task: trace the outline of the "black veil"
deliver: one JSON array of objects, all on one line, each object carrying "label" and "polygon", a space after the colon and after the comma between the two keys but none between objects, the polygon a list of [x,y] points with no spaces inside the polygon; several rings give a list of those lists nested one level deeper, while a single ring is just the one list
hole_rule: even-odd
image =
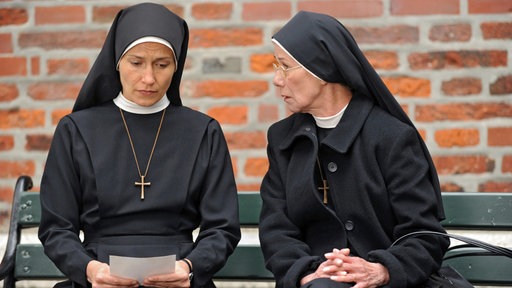
[{"label": "black veil", "polygon": [[162,38],[170,43],[174,51],[178,63],[176,63],[177,69],[173,76],[171,84],[167,91],[167,95],[171,105],[181,106],[182,104],[179,92],[180,84],[187,52],[189,35],[187,23],[164,6],[152,3],[143,3],[128,7],[118,12],[109,31],[103,46],[84,83],[79,93],[73,109],[75,111],[102,104],[115,98],[121,90],[121,84],[118,71],[116,69],[117,63],[125,49],[134,41],[142,37],[151,36]]}]

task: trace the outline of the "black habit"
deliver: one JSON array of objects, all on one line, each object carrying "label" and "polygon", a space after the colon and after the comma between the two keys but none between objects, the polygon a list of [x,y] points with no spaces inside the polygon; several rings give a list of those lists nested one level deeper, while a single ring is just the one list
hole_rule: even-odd
[{"label": "black habit", "polygon": [[[365,58],[350,34],[337,20],[329,16],[310,12],[299,12],[273,38],[304,67],[326,82],[340,83],[351,88],[353,96],[339,123],[319,142],[315,121],[310,114],[297,113],[272,125],[268,132],[268,147],[269,169],[262,182],[261,193],[263,201],[260,223],[260,239],[267,266],[275,275],[277,288],[298,287],[301,278],[314,271],[325,259],[323,255],[333,249],[350,248],[352,255],[383,264],[389,271],[390,281],[386,287],[416,287],[425,281],[440,265],[449,241],[441,236],[411,238],[389,249],[392,242],[406,233],[421,230],[444,231],[439,221],[444,217],[437,175],[428,151],[417,130]],[[315,176],[317,154],[321,160],[323,171],[329,185],[329,206],[323,204]]]},{"label": "black habit", "polygon": [[[47,255],[70,280],[64,287],[87,287],[86,266],[93,259],[108,263],[108,255],[137,256],[159,256],[176,253],[177,260],[187,258],[193,263],[194,273],[193,287],[214,287],[212,277],[225,263],[240,239],[237,193],[229,152],[220,124],[211,117],[180,105],[179,86],[188,43],[188,32],[185,22],[161,5],[145,3],[133,6],[119,12],[110,31],[104,46],[84,84],[76,102],[73,113],[64,117],[57,126],[49,153],[41,185],[42,218],[38,233]],[[116,64],[122,52],[132,41],[147,35],[163,38],[171,44],[178,60],[177,68],[167,94],[171,104],[167,107],[165,116],[147,175],[144,200],[140,198],[141,188],[134,184],[140,179],[128,137],[119,109],[112,100],[121,90]],[[163,111],[150,114],[135,114],[124,111],[141,169],[144,173]],[[198,231],[197,238],[193,239],[193,230]]]}]

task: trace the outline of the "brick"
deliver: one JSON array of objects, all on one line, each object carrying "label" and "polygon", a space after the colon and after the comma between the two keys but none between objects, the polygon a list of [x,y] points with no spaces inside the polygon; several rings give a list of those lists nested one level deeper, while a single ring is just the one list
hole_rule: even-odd
[{"label": "brick", "polygon": [[420,136],[423,140],[425,143],[427,140],[427,133],[425,129],[418,129],[418,131],[420,135]]},{"label": "brick", "polygon": [[26,76],[27,74],[27,59],[24,57],[0,57],[0,77],[5,76]]},{"label": "brick", "polygon": [[233,3],[196,3],[192,5],[192,11],[191,13],[194,18],[200,20],[213,20],[230,19],[232,13],[233,7]]},{"label": "brick", "polygon": [[[93,22],[100,23],[112,23],[115,17],[120,10],[125,8],[130,5],[114,5],[110,6],[97,6],[93,7],[92,12],[92,16]],[[164,5],[170,10],[183,18],[183,7],[179,5]]]},{"label": "brick", "polygon": [[505,181],[501,182],[493,181],[489,181],[487,182],[479,185],[479,189],[478,187],[479,192],[512,192],[512,181]]},{"label": "brick", "polygon": [[480,25],[480,26],[482,33],[483,38],[487,40],[492,39],[512,39],[512,22],[485,22]]},{"label": "brick", "polygon": [[512,1],[508,0],[468,0],[468,10],[469,14],[487,14],[504,13],[508,13],[512,12]]},{"label": "brick", "polygon": [[100,23],[112,23],[115,17],[120,10],[125,8],[128,6],[126,5],[116,5],[114,6],[99,6],[93,7],[92,12],[92,18],[93,22]]},{"label": "brick", "polygon": [[19,25],[24,24],[28,22],[28,13],[25,9],[19,8],[0,8],[0,27],[2,26],[15,25]]},{"label": "brick", "polygon": [[455,183],[451,182],[445,182],[440,184],[441,188],[441,191],[446,192],[464,192],[464,188],[459,185]]},{"label": "brick", "polygon": [[248,158],[246,161],[244,168],[245,175],[250,176],[259,177],[263,177],[267,171],[269,166],[269,164],[267,158]]},{"label": "brick", "polygon": [[267,104],[260,104],[258,107],[258,122],[261,123],[269,123],[276,122],[279,118],[279,110],[277,105]]},{"label": "brick", "polygon": [[206,74],[227,73],[235,73],[240,74],[242,70],[242,62],[240,57],[228,57],[224,59],[214,58],[209,58],[203,59],[202,71]]},{"label": "brick", "polygon": [[262,54],[252,54],[250,57],[250,65],[251,71],[259,73],[264,73],[273,72],[273,67],[272,63],[276,62],[275,61],[274,55],[271,53],[266,53]]},{"label": "brick", "polygon": [[233,46],[251,46],[263,44],[263,32],[261,28],[216,28],[214,29],[191,29],[190,33],[189,46],[191,48],[201,48],[218,47]]},{"label": "brick", "polygon": [[47,60],[47,73],[50,75],[64,75],[62,76],[69,75],[78,75],[87,74],[89,70],[89,58],[78,58],[76,59],[51,59]]},{"label": "brick", "polygon": [[389,70],[396,70],[399,66],[399,61],[397,53],[392,51],[381,51],[374,50],[370,51],[364,51],[365,56],[373,67],[374,69]]},{"label": "brick", "polygon": [[439,175],[445,175],[470,174],[479,174],[488,173],[493,171],[495,166],[495,161],[492,159],[484,155],[460,155],[456,156],[434,156],[433,159],[435,166]]},{"label": "brick", "polygon": [[33,160],[19,161],[14,161],[0,160],[0,177],[5,179],[10,178],[17,178],[21,175],[33,176],[35,172],[35,164]]},{"label": "brick", "polygon": [[512,127],[492,127],[488,128],[488,146],[511,146],[512,148]]},{"label": "brick", "polygon": [[255,2],[243,3],[242,10],[242,19],[245,21],[253,21],[276,20],[288,20],[291,16],[291,3],[282,1],[274,1],[270,2]]},{"label": "brick", "polygon": [[[5,187],[0,187],[0,202],[5,202],[11,204],[12,204],[13,194],[13,189],[11,188]],[[8,211],[2,210],[0,210],[0,226],[2,226],[3,228],[4,223],[8,223],[9,219],[9,215]]]},{"label": "brick", "polygon": [[464,103],[454,103],[452,104],[437,104],[417,105],[415,112],[415,120],[422,122],[444,121],[448,120],[457,121],[478,120],[505,117],[512,118],[512,103],[478,103],[474,104]]},{"label": "brick", "polygon": [[470,24],[450,24],[448,25],[436,25],[431,28],[429,34],[429,40],[436,42],[467,42],[471,39],[472,33],[472,29]]},{"label": "brick", "polygon": [[3,102],[8,102],[13,100],[19,97],[19,91],[17,87],[18,86],[14,84],[0,83],[0,103]]},{"label": "brick", "polygon": [[25,150],[30,151],[48,151],[50,147],[52,139],[52,135],[39,134],[35,134],[33,135],[27,135],[26,137],[26,141]]},{"label": "brick", "polygon": [[28,128],[43,127],[45,122],[45,111],[33,109],[34,110],[22,109],[13,109],[9,110],[0,110],[0,128],[4,129],[21,128]]},{"label": "brick", "polygon": [[65,116],[71,113],[71,108],[67,109],[61,109],[55,110],[51,113],[52,125],[57,125],[60,120],[61,119]]},{"label": "brick", "polygon": [[40,82],[33,84],[29,85],[27,93],[32,99],[37,100],[54,100],[71,99],[75,99],[81,87],[82,83],[72,83],[50,82]]},{"label": "brick", "polygon": [[41,61],[40,57],[36,56],[35,57],[31,57],[30,61],[31,63],[31,74],[34,75],[39,75],[40,73],[40,61]]},{"label": "brick", "polygon": [[511,94],[512,92],[512,74],[510,75],[502,76],[500,77],[494,82],[490,84],[490,91],[491,95],[498,95]]},{"label": "brick", "polygon": [[172,4],[166,4],[168,5],[163,5],[167,8],[174,13],[182,18],[184,18],[184,9],[182,5]]},{"label": "brick", "polygon": [[19,38],[19,46],[22,48],[40,48],[49,50],[56,49],[88,48],[92,48],[96,49],[101,48],[106,37],[106,31],[84,31],[70,31],[48,32],[40,32],[20,33]]},{"label": "brick", "polygon": [[12,150],[14,147],[14,137],[11,135],[0,135],[0,151],[5,151]]},{"label": "brick", "polygon": [[443,81],[441,85],[441,89],[445,95],[454,96],[458,96],[480,94],[482,91],[482,83],[480,78],[465,77],[467,78],[457,78],[451,79],[447,81]]},{"label": "brick", "polygon": [[237,176],[238,178],[238,158],[234,156],[231,156],[231,163],[233,168],[233,172],[236,178]]},{"label": "brick", "polygon": [[502,172],[505,173],[512,173],[512,155],[504,155],[502,161]]},{"label": "brick", "polygon": [[297,5],[297,9],[329,14],[330,15],[337,18],[351,18],[374,17],[383,15],[383,0],[326,0],[322,1],[318,0],[310,0],[308,1],[299,1]]},{"label": "brick", "polygon": [[85,23],[85,6],[52,6],[44,7],[40,7],[35,7],[35,21],[36,25],[53,24],[79,23]]},{"label": "brick", "polygon": [[259,192],[261,184],[259,180],[258,182],[254,183],[241,183],[237,182],[237,189],[238,191],[243,193],[244,191],[249,192]]},{"label": "brick", "polygon": [[422,53],[411,53],[408,57],[409,64],[411,69],[416,70],[426,69],[430,70],[445,69],[453,69],[481,67],[502,67],[507,66],[507,51],[503,50],[495,50],[475,51],[467,50],[465,51],[451,51]]},{"label": "brick", "polygon": [[11,53],[13,52],[13,50],[12,35],[9,33],[0,33],[0,53],[6,53],[4,54]]},{"label": "brick", "polygon": [[430,80],[426,79],[418,78],[408,77],[402,76],[404,77],[382,77],[383,81],[393,95],[403,97],[421,97],[426,98],[430,97],[431,91],[431,87]]},{"label": "brick", "polygon": [[249,81],[242,81],[220,80],[210,80],[197,83],[194,88],[192,93],[193,97],[211,97],[215,98],[234,97],[257,97],[262,95],[269,90],[269,85],[268,81],[257,80]]},{"label": "brick", "polygon": [[390,5],[390,11],[392,15],[421,15],[444,14],[459,14],[460,10],[459,4],[459,0],[437,0],[421,1],[399,0],[391,0]]},{"label": "brick", "polygon": [[248,106],[221,106],[219,107],[215,107],[208,109],[207,114],[219,121],[222,124],[226,124],[237,125],[246,124],[248,117]]},{"label": "brick", "polygon": [[480,138],[479,131],[476,129],[445,129],[441,130],[437,130],[434,134],[434,137],[436,142],[439,146],[443,148],[460,147],[464,147],[475,146],[479,144]]},{"label": "brick", "polygon": [[359,44],[412,44],[419,43],[419,28],[415,26],[401,25],[393,25],[395,26],[379,27],[350,27],[348,28],[351,33]]},{"label": "brick", "polygon": [[229,149],[237,150],[242,149],[264,149],[266,146],[266,135],[264,131],[247,131],[243,132],[229,132],[225,133],[226,140],[228,144]]}]

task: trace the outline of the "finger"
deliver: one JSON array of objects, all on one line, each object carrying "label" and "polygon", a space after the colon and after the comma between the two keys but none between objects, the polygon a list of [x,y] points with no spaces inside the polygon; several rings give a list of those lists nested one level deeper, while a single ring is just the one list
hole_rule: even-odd
[{"label": "finger", "polygon": [[335,275],[331,275],[330,279],[337,282],[356,282],[355,276],[345,271],[341,271],[341,273]]}]

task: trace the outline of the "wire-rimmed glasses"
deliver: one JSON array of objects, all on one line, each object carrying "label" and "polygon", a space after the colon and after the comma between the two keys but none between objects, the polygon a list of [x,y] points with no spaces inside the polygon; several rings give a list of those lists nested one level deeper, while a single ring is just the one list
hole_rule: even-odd
[{"label": "wire-rimmed glasses", "polygon": [[287,75],[288,71],[296,69],[301,67],[303,66],[299,65],[292,67],[286,68],[284,67],[280,64],[276,63],[272,63],[273,67],[275,72],[281,71],[283,74],[284,78],[287,78],[288,74]]}]

